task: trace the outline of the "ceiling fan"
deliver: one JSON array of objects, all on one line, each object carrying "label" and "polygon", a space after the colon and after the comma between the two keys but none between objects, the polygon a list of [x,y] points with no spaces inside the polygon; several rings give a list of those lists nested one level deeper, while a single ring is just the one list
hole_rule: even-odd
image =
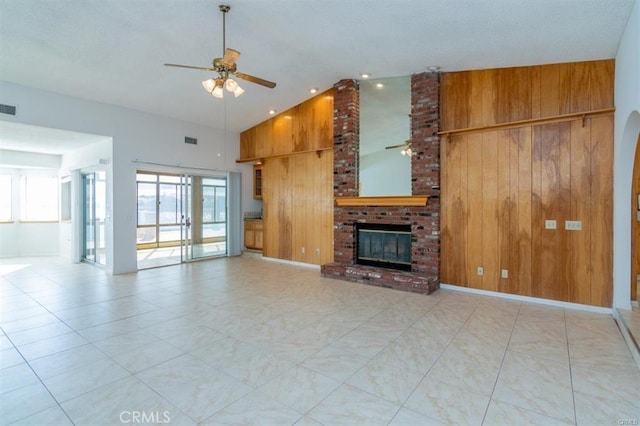
[{"label": "ceiling fan", "polygon": [[413,152],[411,146],[412,146],[412,142],[410,140],[406,140],[404,143],[385,147],[385,149],[388,149],[403,148],[401,152],[402,155],[406,155],[411,156]]},{"label": "ceiling fan", "polygon": [[204,67],[167,63],[163,65],[170,67],[175,67],[193,69],[219,73],[216,79],[211,78],[202,82],[204,88],[215,97],[220,98],[224,98],[224,93],[223,88],[230,92],[234,93],[235,97],[240,96],[245,91],[229,75],[233,75],[239,78],[269,88],[274,88],[276,83],[257,77],[237,71],[236,61],[240,54],[237,50],[226,48],[226,37],[225,18],[230,9],[230,5],[220,4],[219,9],[223,14],[223,57],[212,59],[212,67]]},{"label": "ceiling fan", "polygon": [[[406,140],[404,143],[390,146],[386,146],[385,149],[390,149],[403,148],[401,152],[402,156],[406,155],[411,156],[413,153],[412,148],[412,144],[411,140]],[[411,120],[412,115],[408,114],[409,119]]]}]

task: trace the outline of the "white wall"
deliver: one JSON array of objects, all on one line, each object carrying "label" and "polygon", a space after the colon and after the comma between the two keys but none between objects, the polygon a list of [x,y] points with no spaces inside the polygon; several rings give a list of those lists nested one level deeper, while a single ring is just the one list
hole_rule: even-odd
[{"label": "white wall", "polygon": [[[223,171],[238,171],[243,173],[243,211],[255,208],[251,193],[251,166],[238,164],[234,161],[239,157],[239,134],[196,124],[162,117],[100,103],[93,102],[5,82],[0,82],[0,91],[3,103],[19,106],[17,117],[4,116],[0,119],[26,124],[109,136],[113,139],[111,161],[107,174],[107,184],[111,189],[112,196],[110,208],[111,218],[111,236],[107,236],[107,244],[110,240],[114,243],[107,247],[109,263],[106,268],[116,274],[136,271],[136,223],[135,172],[140,165],[133,161],[159,163],[179,167],[212,169]],[[198,138],[198,145],[188,145],[183,142],[185,136]]]},{"label": "white wall", "polygon": [[640,2],[636,0],[619,46],[616,57],[615,94],[614,168],[614,307],[630,309],[631,257],[631,196],[633,165],[638,134],[640,130]]}]

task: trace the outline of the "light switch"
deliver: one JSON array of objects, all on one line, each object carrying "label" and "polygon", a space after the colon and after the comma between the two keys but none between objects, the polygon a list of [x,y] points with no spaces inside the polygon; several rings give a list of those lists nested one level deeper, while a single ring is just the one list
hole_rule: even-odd
[{"label": "light switch", "polygon": [[479,276],[483,276],[484,272],[483,266],[482,268],[481,266],[477,268],[477,275]]},{"label": "light switch", "polygon": [[565,221],[565,230],[578,231],[582,230],[582,222],[580,221]]},{"label": "light switch", "polygon": [[506,269],[502,269],[501,272],[501,277],[505,279],[508,279],[509,277],[508,270]]},{"label": "light switch", "polygon": [[545,229],[550,229],[554,230],[557,229],[557,224],[556,220],[545,220]]}]

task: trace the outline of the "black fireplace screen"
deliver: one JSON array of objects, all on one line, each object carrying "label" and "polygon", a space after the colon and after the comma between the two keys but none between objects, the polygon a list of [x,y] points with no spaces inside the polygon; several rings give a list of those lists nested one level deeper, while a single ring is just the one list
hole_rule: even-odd
[{"label": "black fireplace screen", "polygon": [[356,263],[366,265],[397,269],[402,270],[411,270],[411,229],[410,225],[368,224],[357,223],[356,225],[357,241],[357,256]]}]

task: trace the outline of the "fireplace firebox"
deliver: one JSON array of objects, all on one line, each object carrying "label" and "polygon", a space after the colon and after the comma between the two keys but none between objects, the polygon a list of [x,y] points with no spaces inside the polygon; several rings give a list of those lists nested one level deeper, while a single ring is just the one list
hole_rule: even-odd
[{"label": "fireplace firebox", "polygon": [[356,223],[356,263],[359,264],[400,270],[411,271],[411,225],[384,224]]}]

